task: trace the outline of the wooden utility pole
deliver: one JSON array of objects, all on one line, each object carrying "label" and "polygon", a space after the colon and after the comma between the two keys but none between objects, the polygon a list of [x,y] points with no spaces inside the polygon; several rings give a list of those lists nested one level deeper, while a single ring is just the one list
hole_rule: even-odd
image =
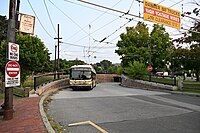
[{"label": "wooden utility pole", "polygon": [[57,67],[57,60],[56,62],[57,58],[56,55],[57,49],[57,45],[55,45],[55,55],[54,68],[54,81],[56,79]]},{"label": "wooden utility pole", "polygon": [[59,23],[58,26],[58,37],[53,39],[58,39],[58,47],[57,45],[58,49],[58,61],[57,59],[58,66],[57,64],[58,70],[58,80],[60,77],[59,73],[60,71],[60,67],[59,54],[60,50],[59,49],[60,39],[61,39],[63,38],[60,38],[59,33]]},{"label": "wooden utility pole", "polygon": [[[6,63],[8,60],[8,43],[10,42],[15,43],[15,40],[16,36],[15,38],[16,26],[15,28],[16,20],[16,13],[15,9],[16,5],[16,0],[10,0],[9,11],[8,29],[7,32],[7,40],[6,57]],[[6,120],[11,120],[13,117],[13,88],[11,87],[5,87],[5,91],[4,106],[4,115],[3,119]]]}]

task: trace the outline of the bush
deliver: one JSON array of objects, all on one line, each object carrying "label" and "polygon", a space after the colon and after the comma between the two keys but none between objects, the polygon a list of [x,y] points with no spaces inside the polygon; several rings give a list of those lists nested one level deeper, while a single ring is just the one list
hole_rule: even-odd
[{"label": "bush", "polygon": [[128,74],[129,78],[134,79],[141,79],[148,74],[148,71],[146,66],[144,66],[146,65],[137,61],[132,62],[134,63],[130,62],[129,61],[129,65],[126,69],[125,67],[125,72]]}]

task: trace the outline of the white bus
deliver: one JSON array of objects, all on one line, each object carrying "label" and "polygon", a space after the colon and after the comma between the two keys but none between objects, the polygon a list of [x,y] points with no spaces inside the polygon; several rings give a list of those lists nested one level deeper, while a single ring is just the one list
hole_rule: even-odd
[{"label": "white bus", "polygon": [[96,85],[96,72],[94,68],[90,65],[75,65],[70,68],[70,88],[74,89],[72,90],[83,89],[92,90]]}]

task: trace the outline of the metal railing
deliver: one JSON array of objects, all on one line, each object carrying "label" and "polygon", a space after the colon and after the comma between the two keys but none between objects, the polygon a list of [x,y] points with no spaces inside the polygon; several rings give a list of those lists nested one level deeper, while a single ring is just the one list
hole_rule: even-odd
[{"label": "metal railing", "polygon": [[43,74],[35,76],[34,77],[34,89],[36,92],[37,87],[42,86],[45,84],[47,84],[53,81],[55,81],[61,79],[68,78],[69,76],[67,73],[59,72],[55,73],[53,73]]}]

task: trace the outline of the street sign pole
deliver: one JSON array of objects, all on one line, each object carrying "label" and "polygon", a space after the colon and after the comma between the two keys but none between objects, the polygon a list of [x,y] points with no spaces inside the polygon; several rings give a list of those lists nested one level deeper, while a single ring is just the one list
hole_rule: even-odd
[{"label": "street sign pole", "polygon": [[[16,14],[15,10],[16,4],[16,0],[10,0],[9,11],[8,29],[7,34],[7,42],[10,42],[15,43],[15,31],[16,29],[15,24],[16,20],[15,16]],[[3,119],[6,120],[11,120],[13,117],[13,88],[11,87],[5,87],[5,91],[4,106],[4,114]],[[6,54],[6,61],[8,57],[8,47],[7,45]]]}]

